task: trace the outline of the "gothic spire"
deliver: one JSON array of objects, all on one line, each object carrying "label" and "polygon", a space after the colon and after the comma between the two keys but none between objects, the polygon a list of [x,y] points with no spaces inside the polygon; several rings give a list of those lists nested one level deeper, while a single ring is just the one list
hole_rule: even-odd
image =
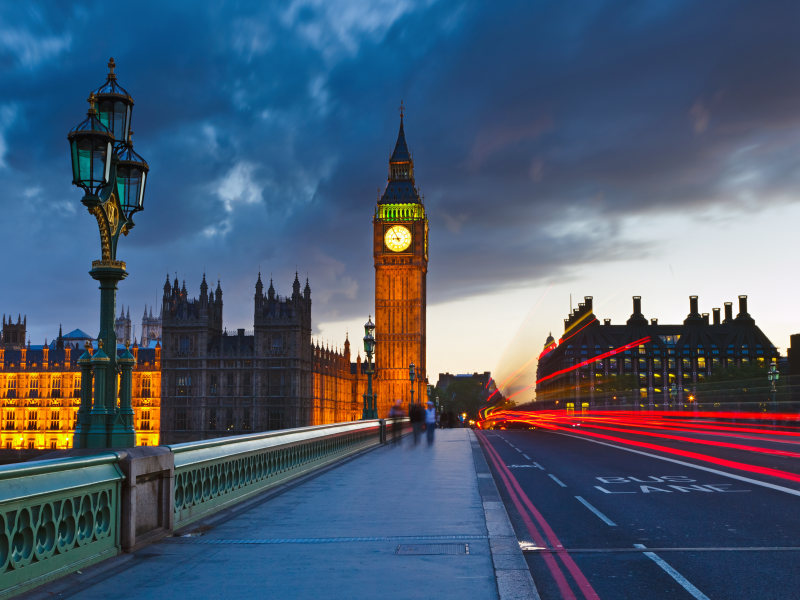
[{"label": "gothic spire", "polygon": [[401,100],[400,115],[400,124],[398,136],[394,151],[390,159],[390,162],[406,162],[411,160],[411,156],[405,139],[403,118],[405,110]]}]

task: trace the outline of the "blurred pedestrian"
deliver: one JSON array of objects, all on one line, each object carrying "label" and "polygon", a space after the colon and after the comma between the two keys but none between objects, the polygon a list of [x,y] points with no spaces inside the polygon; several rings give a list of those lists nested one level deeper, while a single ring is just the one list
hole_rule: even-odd
[{"label": "blurred pedestrian", "polygon": [[402,403],[400,399],[397,399],[389,412],[389,417],[395,420],[392,422],[392,444],[396,445],[400,442],[400,438],[402,429],[402,418],[405,417],[405,412],[402,407]]},{"label": "blurred pedestrian", "polygon": [[434,441],[434,433],[436,426],[436,411],[432,401],[428,401],[427,405],[427,409],[425,412],[425,421],[427,444],[430,448]]},{"label": "blurred pedestrian", "polygon": [[409,411],[410,421],[412,425],[414,444],[417,445],[421,434],[422,424],[424,417],[422,407],[418,404],[412,404]]}]

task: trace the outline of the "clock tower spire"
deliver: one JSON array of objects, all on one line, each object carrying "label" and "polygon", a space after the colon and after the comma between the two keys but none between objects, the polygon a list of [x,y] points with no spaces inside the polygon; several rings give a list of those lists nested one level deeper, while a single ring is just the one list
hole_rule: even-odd
[{"label": "clock tower spire", "polygon": [[373,250],[375,274],[376,376],[379,417],[385,417],[394,401],[400,399],[406,407],[411,399],[411,382],[409,378],[409,364],[414,363],[417,376],[413,384],[415,402],[423,401],[427,381],[426,360],[426,281],[428,266],[428,221],[423,203],[415,185],[414,162],[406,141],[404,129],[404,108],[401,102],[399,132],[394,150],[390,158],[387,185],[376,206],[373,221]]}]

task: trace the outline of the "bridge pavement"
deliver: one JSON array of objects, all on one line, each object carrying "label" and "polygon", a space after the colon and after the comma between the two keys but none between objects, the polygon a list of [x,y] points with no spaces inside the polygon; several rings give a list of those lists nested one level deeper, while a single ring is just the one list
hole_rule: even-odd
[{"label": "bridge pavement", "polygon": [[[152,599],[239,597],[297,598],[435,598],[484,599],[537,598],[535,589],[485,460],[471,430],[438,430],[434,447],[414,446],[407,436],[400,447],[384,446],[365,452],[298,483],[291,484],[179,531],[174,536],[130,555],[120,556],[32,591],[21,597],[29,599],[51,597],[91,600],[111,598]],[[439,551],[433,544],[459,544],[463,554],[399,555],[398,547]]]}]

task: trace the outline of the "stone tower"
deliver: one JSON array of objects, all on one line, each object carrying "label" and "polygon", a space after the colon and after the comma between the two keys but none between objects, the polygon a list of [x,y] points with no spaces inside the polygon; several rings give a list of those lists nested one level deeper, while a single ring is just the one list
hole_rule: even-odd
[{"label": "stone tower", "polygon": [[427,382],[426,359],[426,279],[428,267],[428,221],[422,201],[415,186],[414,161],[408,149],[404,132],[402,105],[400,125],[397,141],[389,162],[388,184],[378,202],[373,219],[373,251],[375,271],[376,376],[379,417],[386,417],[390,406],[395,399],[401,399],[405,407],[411,399],[410,391],[409,364],[414,363],[417,377],[414,389],[414,402],[423,401]]},{"label": "stone tower", "polygon": [[26,338],[27,316],[23,318],[20,314],[15,325],[10,314],[7,321],[5,315],[3,315],[2,330],[2,340],[6,349],[20,349],[24,347],[26,342]]}]

